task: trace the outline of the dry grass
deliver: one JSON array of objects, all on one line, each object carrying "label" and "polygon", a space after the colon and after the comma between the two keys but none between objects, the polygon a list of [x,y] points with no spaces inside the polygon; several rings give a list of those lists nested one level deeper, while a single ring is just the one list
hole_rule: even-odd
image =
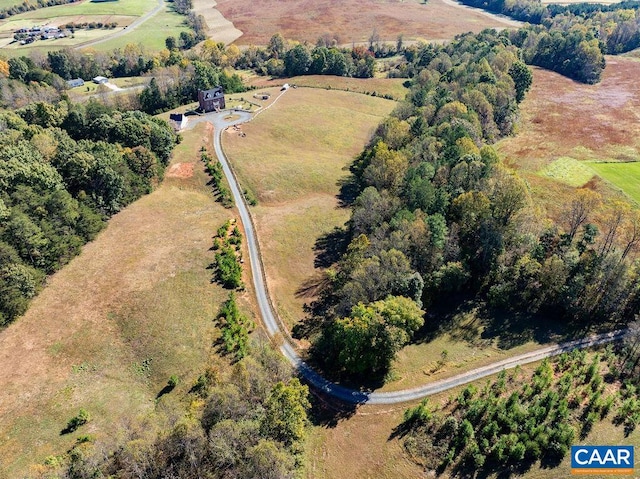
[{"label": "dry grass", "polygon": [[[290,327],[301,318],[303,304],[312,298],[296,297],[296,291],[315,273],[313,246],[318,237],[345,223],[349,216],[349,210],[338,208],[337,195],[339,191],[338,181],[347,175],[345,168],[363,147],[379,122],[394,108],[396,102],[348,92],[298,88],[289,91],[250,123],[242,126],[240,131],[229,129],[223,139],[225,148],[238,174],[243,187],[250,189],[258,199],[259,206],[252,208],[261,244],[269,287],[281,315]],[[271,99],[264,103],[268,105],[274,102],[278,89],[270,89]]]},{"label": "dry grass", "polygon": [[254,76],[249,79],[249,84],[256,87],[261,88],[280,86],[287,83],[299,86],[324,89],[329,90],[341,90],[380,96],[387,95],[398,101],[404,99],[409,90],[404,85],[407,79],[389,79],[377,78],[363,79],[344,77],[321,75],[310,75],[306,76],[300,76],[283,79],[272,79],[265,77]]},{"label": "dry grass", "polygon": [[[115,438],[123,425],[142,416],[153,416],[155,397],[172,373],[182,378],[179,387],[186,390],[212,357],[213,318],[227,293],[211,283],[211,271],[207,269],[214,254],[209,250],[215,230],[231,214],[215,203],[199,160],[199,148],[204,140],[210,141],[211,132],[203,125],[186,135],[185,141],[177,148],[174,164],[195,164],[191,177],[168,176],[159,188],[112,218],[107,228],[67,266],[50,278],[47,287],[34,301],[27,314],[0,334],[0,418],[0,476],[19,477],[34,463],[41,463],[47,455],[63,453],[72,445],[77,435],[91,433],[101,439]],[[75,434],[60,437],[59,432],[80,407],[86,408],[94,419]],[[152,359],[147,372],[141,366],[144,359]]]},{"label": "dry grass", "polygon": [[292,0],[285,2],[277,0],[219,0],[216,8],[244,34],[235,43],[246,45],[251,44],[266,44],[272,35],[279,32],[286,38],[315,43],[320,36],[327,34],[337,37],[340,44],[368,41],[374,29],[383,41],[395,42],[398,36],[403,35],[405,40],[425,38],[431,40],[449,40],[458,34],[490,28],[506,27],[513,24],[509,20],[493,17],[481,11],[463,8],[459,5],[441,0],[431,0],[422,4],[420,0],[344,0],[340,2],[305,0]]},{"label": "dry grass", "polygon": [[[534,82],[531,90],[521,105],[522,118],[517,135],[503,140],[499,145],[500,152],[508,163],[516,167],[529,184],[534,196],[552,218],[561,219],[563,206],[569,201],[576,189],[572,186],[538,174],[559,158],[568,157],[580,161],[626,161],[637,160],[640,156],[640,138],[635,132],[640,131],[640,119],[637,112],[640,107],[640,93],[637,88],[636,78],[640,75],[640,61],[631,57],[607,57],[607,65],[601,83],[594,85],[580,84],[550,71],[534,68]],[[613,189],[602,179],[595,177],[586,185],[606,196],[620,196],[619,192]]]}]

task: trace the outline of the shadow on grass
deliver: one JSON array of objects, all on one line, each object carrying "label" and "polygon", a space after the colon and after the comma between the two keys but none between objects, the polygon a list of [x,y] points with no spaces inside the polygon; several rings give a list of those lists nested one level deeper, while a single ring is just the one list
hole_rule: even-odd
[{"label": "shadow on grass", "polygon": [[351,404],[342,402],[327,396],[311,388],[311,407],[309,419],[314,426],[318,426],[326,428],[334,428],[342,421],[347,420],[354,416],[357,412],[358,404]]},{"label": "shadow on grass", "polygon": [[161,390],[160,390],[156,396],[156,400],[160,399],[163,396],[171,392],[175,389],[175,385],[166,384]]},{"label": "shadow on grass", "polygon": [[350,234],[346,227],[335,227],[332,231],[323,235],[317,239],[314,246],[315,256],[314,264],[315,268],[328,268],[339,260],[346,250],[350,240]]},{"label": "shadow on grass", "polygon": [[361,191],[361,187],[357,181],[356,177],[352,174],[339,179],[337,183],[339,190],[337,197],[339,201],[339,207],[343,208],[350,207],[360,193]]}]

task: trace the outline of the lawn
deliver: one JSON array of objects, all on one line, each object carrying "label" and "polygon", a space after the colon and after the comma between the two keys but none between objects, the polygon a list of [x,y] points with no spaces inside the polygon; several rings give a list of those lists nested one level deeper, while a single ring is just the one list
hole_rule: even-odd
[{"label": "lawn", "polygon": [[395,79],[370,78],[364,79],[324,75],[309,75],[292,77],[284,79],[273,79],[251,75],[248,79],[248,83],[259,88],[263,88],[283,85],[285,83],[289,83],[293,85],[331,90],[341,90],[374,95],[375,96],[389,96],[398,101],[404,99],[409,90],[403,84],[408,80],[399,78]]},{"label": "lawn", "polygon": [[[216,203],[199,160],[200,145],[210,144],[211,130],[202,125],[186,133],[163,183],[157,190],[133,204],[112,218],[107,228],[68,265],[49,279],[47,286],[35,300],[26,315],[0,333],[0,382],[3,386],[0,392],[0,477],[24,477],[32,464],[42,463],[46,456],[64,453],[73,445],[78,434],[91,434],[102,440],[117,439],[130,424],[144,419],[152,429],[166,411],[170,415],[171,394],[154,407],[156,396],[173,373],[180,377],[179,390],[187,390],[205,367],[217,362],[212,346],[216,334],[212,319],[229,293],[211,283],[212,239],[216,230],[231,214]],[[93,419],[75,434],[61,436],[59,432],[80,407],[88,411]],[[244,309],[249,292],[240,295]]]},{"label": "lawn", "polygon": [[625,162],[609,163],[600,162],[596,163],[590,163],[589,166],[598,173],[598,175],[614,186],[619,189],[638,204],[640,204],[640,162]]}]

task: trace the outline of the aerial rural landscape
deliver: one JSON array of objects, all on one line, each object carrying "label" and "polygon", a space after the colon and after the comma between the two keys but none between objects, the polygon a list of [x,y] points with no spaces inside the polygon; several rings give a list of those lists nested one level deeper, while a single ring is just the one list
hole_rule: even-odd
[{"label": "aerial rural landscape", "polygon": [[557,479],[573,474],[640,476],[640,1],[431,0],[0,0],[0,479],[168,478],[381,478],[498,478]]}]

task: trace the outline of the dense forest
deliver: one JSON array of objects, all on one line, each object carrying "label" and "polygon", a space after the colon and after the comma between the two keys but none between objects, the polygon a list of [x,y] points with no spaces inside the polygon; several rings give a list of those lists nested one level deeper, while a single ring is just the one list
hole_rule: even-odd
[{"label": "dense forest", "polygon": [[[531,84],[531,74],[520,59],[520,50],[509,41],[510,34],[485,31],[478,35],[466,35],[447,45],[426,45],[414,50],[409,68],[413,83],[408,97],[378,129],[368,148],[351,165],[353,202],[351,218],[345,230],[348,246],[340,260],[329,269],[321,298],[309,307],[319,331],[315,335],[315,359],[336,375],[367,378],[373,373],[384,376],[396,352],[418,328],[407,305],[395,306],[395,314],[384,313],[384,304],[399,296],[412,299],[417,307],[440,306],[461,295],[485,302],[491,308],[529,315],[545,315],[563,323],[628,322],[640,306],[640,279],[635,259],[640,241],[640,213],[622,202],[603,203],[593,191],[581,189],[567,206],[564,221],[556,225],[531,204],[527,184],[500,162],[490,143],[513,132],[518,112],[518,102]],[[374,357],[365,368],[361,362]]]},{"label": "dense forest", "polygon": [[29,303],[43,285],[46,275],[53,273],[77,254],[83,244],[92,239],[103,227],[108,217],[144,194],[149,193],[162,177],[177,138],[166,122],[135,111],[125,113],[114,111],[96,102],[80,105],[73,105],[63,101],[56,104],[37,102],[12,112],[0,112],[0,325],[5,325],[24,313]]}]

